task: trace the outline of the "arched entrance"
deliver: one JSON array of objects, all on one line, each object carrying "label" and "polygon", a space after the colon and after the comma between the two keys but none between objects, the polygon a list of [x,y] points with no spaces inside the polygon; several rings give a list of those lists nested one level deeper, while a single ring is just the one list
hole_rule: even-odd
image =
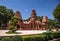
[{"label": "arched entrance", "polygon": [[17,27],[18,31],[20,28],[20,26],[18,24]]}]

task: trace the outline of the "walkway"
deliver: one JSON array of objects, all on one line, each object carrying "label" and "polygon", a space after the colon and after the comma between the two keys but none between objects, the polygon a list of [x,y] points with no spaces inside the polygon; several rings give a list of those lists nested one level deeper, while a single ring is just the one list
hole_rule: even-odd
[{"label": "walkway", "polygon": [[0,36],[9,36],[20,35],[27,35],[36,34],[40,34],[47,31],[48,30],[21,30],[15,31],[20,33],[22,34],[8,34],[4,33],[9,31],[7,30],[0,30]]}]

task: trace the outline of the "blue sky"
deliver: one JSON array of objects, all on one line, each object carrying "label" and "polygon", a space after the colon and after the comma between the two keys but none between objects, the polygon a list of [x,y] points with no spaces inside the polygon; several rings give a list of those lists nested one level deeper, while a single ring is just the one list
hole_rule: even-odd
[{"label": "blue sky", "polygon": [[52,14],[53,11],[56,7],[59,2],[59,0],[0,0],[0,5],[6,6],[6,7],[14,10],[15,13],[18,9],[20,11],[23,19],[26,19],[30,17],[31,16],[31,12],[33,8],[35,9],[38,16],[48,16],[48,18],[53,19],[54,18]]}]

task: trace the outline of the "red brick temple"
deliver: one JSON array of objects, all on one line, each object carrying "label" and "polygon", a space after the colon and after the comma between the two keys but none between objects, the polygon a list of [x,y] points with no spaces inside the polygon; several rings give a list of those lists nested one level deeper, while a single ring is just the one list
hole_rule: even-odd
[{"label": "red brick temple", "polygon": [[48,23],[48,17],[47,16],[43,16],[42,22],[37,19],[37,15],[35,9],[33,9],[31,15],[30,20],[28,21],[23,21],[21,14],[19,11],[16,11],[15,15],[13,15],[18,17],[18,21],[17,28],[19,30],[46,30],[47,28],[46,27]]}]

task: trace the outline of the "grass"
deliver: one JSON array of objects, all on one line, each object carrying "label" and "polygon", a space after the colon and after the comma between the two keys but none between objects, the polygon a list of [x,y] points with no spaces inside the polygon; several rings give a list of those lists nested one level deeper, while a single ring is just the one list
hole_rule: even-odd
[{"label": "grass", "polygon": [[8,34],[21,34],[17,32],[7,31],[9,32],[5,32]]},{"label": "grass", "polygon": [[41,36],[42,37],[46,35],[44,34],[33,34],[31,35],[22,35],[23,38],[32,37],[36,37]]}]

